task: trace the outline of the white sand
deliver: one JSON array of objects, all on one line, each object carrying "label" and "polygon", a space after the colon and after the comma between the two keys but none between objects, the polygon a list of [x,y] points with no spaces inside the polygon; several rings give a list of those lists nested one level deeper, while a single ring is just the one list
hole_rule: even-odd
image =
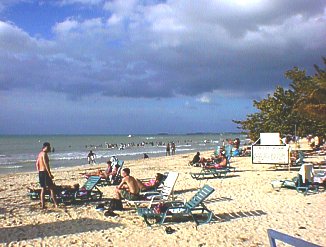
[{"label": "white sand", "polygon": [[[233,158],[231,165],[237,167],[236,172],[230,174],[226,179],[213,179],[197,181],[191,178],[189,172],[198,172],[200,168],[187,166],[188,161],[192,159],[193,154],[154,158],[145,160],[127,161],[125,167],[131,167],[132,175],[138,178],[145,178],[154,176],[156,172],[176,171],[180,173],[175,190],[177,196],[191,197],[199,187],[207,183],[217,190],[209,198],[206,204],[215,214],[220,219],[208,224],[199,226],[197,230],[193,221],[176,222],[169,226],[177,231],[170,235],[166,234],[163,226],[158,226],[151,229],[147,228],[142,218],[137,216],[134,210],[128,209],[122,212],[116,211],[119,217],[105,217],[102,213],[95,210],[95,203],[82,205],[68,206],[62,206],[58,209],[53,209],[52,205],[48,203],[48,210],[39,209],[39,201],[31,201],[27,195],[27,187],[37,183],[37,173],[31,173],[7,175],[0,176],[1,185],[0,208],[0,245],[9,246],[124,246],[127,240],[134,246],[269,246],[267,229],[271,228],[296,237],[321,245],[326,247],[326,223],[325,219],[326,193],[313,194],[306,196],[293,190],[284,189],[275,192],[270,184],[272,180],[290,178],[297,174],[298,169],[290,171],[286,169],[274,170],[273,166],[267,165],[251,165],[251,158]],[[86,168],[77,168],[54,171],[56,183],[62,185],[84,184],[85,180],[78,174]],[[100,187],[106,199],[113,195],[114,186]],[[203,154],[209,157],[210,151]]]}]

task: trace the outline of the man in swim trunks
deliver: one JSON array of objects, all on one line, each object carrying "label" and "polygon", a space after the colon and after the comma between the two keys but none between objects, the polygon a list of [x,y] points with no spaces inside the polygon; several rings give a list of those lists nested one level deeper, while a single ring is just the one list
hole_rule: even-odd
[{"label": "man in swim trunks", "polygon": [[116,195],[115,198],[120,200],[123,198],[127,199],[128,200],[139,200],[139,194],[140,190],[137,183],[136,179],[134,177],[130,176],[130,169],[128,168],[124,168],[121,173],[123,177],[122,181],[121,182],[116,188],[115,193],[116,191]]},{"label": "man in swim trunks", "polygon": [[50,143],[46,142],[43,145],[42,149],[37,158],[36,163],[36,168],[39,173],[39,181],[41,188],[41,192],[40,196],[41,202],[41,207],[45,209],[45,191],[47,187],[50,190],[52,201],[53,199],[54,207],[58,207],[56,200],[55,193],[55,186],[52,179],[54,178],[50,170],[48,153],[49,151],[50,153],[51,149]]}]

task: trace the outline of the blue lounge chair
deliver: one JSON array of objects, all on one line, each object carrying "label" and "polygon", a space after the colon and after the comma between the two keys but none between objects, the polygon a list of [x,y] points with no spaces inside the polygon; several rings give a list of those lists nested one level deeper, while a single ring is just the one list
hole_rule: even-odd
[{"label": "blue lounge chair", "polygon": [[[142,216],[146,224],[150,226],[156,223],[163,224],[168,216],[191,216],[197,226],[201,224],[209,223],[213,216],[213,212],[208,209],[204,204],[204,200],[216,190],[208,185],[204,185],[189,201],[185,203],[181,202],[172,202],[168,203],[164,211],[158,213],[154,208],[138,208],[138,215]],[[207,216],[203,219],[198,219],[194,213],[196,211],[201,211],[201,216]]]},{"label": "blue lounge chair", "polygon": [[294,237],[288,235],[271,229],[269,229],[267,230],[270,244],[271,247],[276,247],[276,239],[293,246],[298,247],[322,247],[319,245],[317,245],[306,241],[298,238]]}]

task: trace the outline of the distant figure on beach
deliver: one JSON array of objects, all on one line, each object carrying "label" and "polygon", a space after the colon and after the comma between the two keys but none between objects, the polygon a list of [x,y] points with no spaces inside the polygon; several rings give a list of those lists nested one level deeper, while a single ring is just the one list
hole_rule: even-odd
[{"label": "distant figure on beach", "polygon": [[146,159],[150,158],[149,157],[145,152],[143,158]]},{"label": "distant figure on beach", "polygon": [[167,143],[166,150],[166,156],[170,156],[170,143]]},{"label": "distant figure on beach", "polygon": [[239,149],[240,145],[240,139],[239,138],[235,138],[234,142],[233,143],[235,149]]},{"label": "distant figure on beach", "polygon": [[216,168],[216,169],[223,168],[227,166],[227,161],[226,157],[224,153],[220,153],[218,157],[217,158],[217,162],[209,165],[205,165],[205,168],[213,169]]},{"label": "distant figure on beach", "polygon": [[44,210],[45,206],[45,191],[47,187],[50,191],[51,197],[54,204],[54,207],[58,207],[56,199],[55,190],[55,186],[52,179],[54,178],[50,170],[48,153],[49,151],[50,153],[51,149],[50,143],[46,142],[43,145],[41,152],[39,153],[36,162],[36,168],[39,173],[39,181],[41,188],[40,198],[41,202],[41,206]]},{"label": "distant figure on beach", "polygon": [[194,164],[199,163],[201,159],[200,156],[200,152],[197,152],[195,156],[193,157],[192,164]]},{"label": "distant figure on beach", "polygon": [[115,193],[116,193],[115,196],[116,199],[120,200],[123,198],[127,199],[128,200],[138,200],[139,198],[139,194],[140,190],[138,186],[137,181],[134,177],[130,176],[130,170],[129,168],[125,168],[122,170],[122,174],[123,178],[121,182],[116,188]]},{"label": "distant figure on beach", "polygon": [[172,155],[175,155],[176,147],[174,142],[173,141],[171,145]]},{"label": "distant figure on beach", "polygon": [[91,149],[87,157],[89,165],[90,164],[93,163],[91,164],[96,164],[95,157],[96,154],[92,152],[92,151]]},{"label": "distant figure on beach", "polygon": [[55,152],[55,148],[53,146],[52,151],[53,154]]}]

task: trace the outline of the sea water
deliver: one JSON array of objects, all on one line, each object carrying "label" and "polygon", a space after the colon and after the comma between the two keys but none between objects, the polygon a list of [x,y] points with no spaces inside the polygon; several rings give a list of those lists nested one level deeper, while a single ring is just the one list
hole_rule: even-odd
[{"label": "sea water", "polygon": [[87,154],[91,149],[96,155],[96,164],[105,163],[111,156],[115,156],[121,160],[142,159],[145,152],[149,157],[166,156],[166,144],[170,142],[174,142],[176,146],[176,154],[187,153],[195,153],[198,151],[215,150],[217,146],[221,146],[226,139],[233,139],[237,137],[244,143],[246,136],[236,133],[218,133],[216,134],[198,134],[176,135],[50,135],[28,136],[0,136],[0,174],[35,171],[35,160],[44,142],[50,142],[53,152],[49,153],[50,163],[51,169],[83,165],[87,164]]}]

